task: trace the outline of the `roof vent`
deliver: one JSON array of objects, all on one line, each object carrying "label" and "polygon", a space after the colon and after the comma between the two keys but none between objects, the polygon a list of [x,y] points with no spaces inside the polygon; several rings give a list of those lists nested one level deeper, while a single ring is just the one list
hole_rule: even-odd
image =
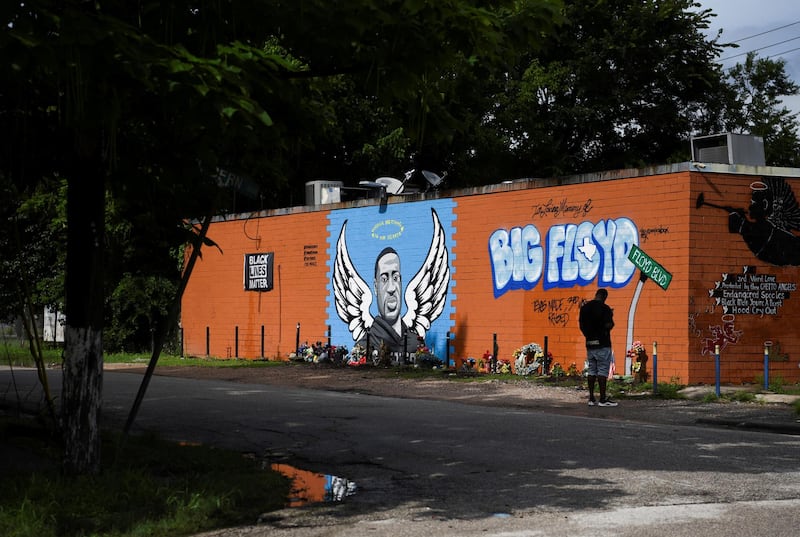
[{"label": "roof vent", "polygon": [[760,166],[765,166],[765,157],[763,137],[751,135],[728,133],[691,137],[692,161],[700,162]]},{"label": "roof vent", "polygon": [[306,191],[306,196],[305,205],[318,205],[336,203],[341,203],[341,192],[343,185],[343,181],[319,180],[311,181],[305,183]]}]

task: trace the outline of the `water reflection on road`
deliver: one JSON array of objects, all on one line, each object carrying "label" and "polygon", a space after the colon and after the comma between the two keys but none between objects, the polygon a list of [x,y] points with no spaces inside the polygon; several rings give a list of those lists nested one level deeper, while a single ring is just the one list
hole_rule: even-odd
[{"label": "water reflection on road", "polygon": [[287,503],[287,507],[300,507],[311,503],[342,502],[346,497],[354,495],[357,489],[355,482],[337,476],[322,474],[300,469],[284,464],[272,464],[271,469],[281,473],[292,480],[292,487]]}]

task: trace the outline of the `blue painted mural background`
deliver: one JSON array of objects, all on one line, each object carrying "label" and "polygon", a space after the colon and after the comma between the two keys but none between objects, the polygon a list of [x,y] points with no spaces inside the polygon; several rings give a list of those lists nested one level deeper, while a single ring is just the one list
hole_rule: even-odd
[{"label": "blue painted mural background", "polygon": [[[346,237],[347,248],[356,270],[369,286],[373,286],[375,259],[385,247],[393,247],[400,256],[403,291],[422,265],[428,253],[434,232],[434,224],[430,209],[435,210],[445,231],[451,276],[446,303],[441,315],[433,322],[425,337],[426,344],[438,356],[445,356],[447,332],[452,331],[454,324],[452,320],[455,282],[454,229],[456,202],[449,200],[396,204],[379,207],[371,207],[337,210],[330,213],[327,231],[328,279],[331,283],[336,255],[336,243],[344,223],[347,222]],[[329,283],[328,293],[327,322],[331,327],[331,340],[334,345],[344,345],[351,349],[355,343],[347,325],[340,319],[336,311],[333,284]],[[371,312],[375,317],[378,313],[376,302],[373,298]],[[407,309],[404,302],[401,315],[405,315]]]}]

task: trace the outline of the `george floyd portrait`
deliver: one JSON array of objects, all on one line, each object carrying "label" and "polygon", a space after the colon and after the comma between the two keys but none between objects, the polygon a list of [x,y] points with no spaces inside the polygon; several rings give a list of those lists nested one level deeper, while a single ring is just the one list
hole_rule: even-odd
[{"label": "george floyd portrait", "polygon": [[[431,209],[434,230],[430,246],[422,265],[404,288],[400,254],[392,247],[383,248],[375,259],[372,286],[358,273],[352,261],[346,242],[347,220],[343,224],[337,241],[332,280],[337,313],[340,319],[346,323],[354,342],[374,350],[383,348],[392,353],[413,353],[431,325],[441,314],[444,308],[450,279],[449,258],[445,242],[445,233],[435,209]],[[372,309],[373,296],[376,303],[377,314],[373,316]]]},{"label": "george floyd portrait", "polygon": [[[368,331],[369,345],[371,349],[379,349],[382,343],[390,352],[412,352],[416,350],[417,344],[417,334],[404,324],[401,317],[402,297],[402,278],[400,270],[400,257],[393,248],[387,247],[378,254],[375,264],[373,290],[376,298],[378,313]],[[362,347],[367,347],[367,336],[358,342]]]}]

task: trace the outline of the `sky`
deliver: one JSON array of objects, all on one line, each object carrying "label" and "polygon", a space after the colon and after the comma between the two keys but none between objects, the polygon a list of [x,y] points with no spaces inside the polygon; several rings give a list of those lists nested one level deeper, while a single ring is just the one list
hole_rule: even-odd
[{"label": "sky", "polygon": [[[760,58],[783,59],[786,63],[785,72],[796,84],[800,85],[800,0],[696,0],[702,5],[702,9],[710,9],[718,16],[712,17],[709,32],[713,37],[720,28],[724,31],[720,42],[737,42],[739,49],[727,49],[721,56],[723,67],[728,68],[744,60],[747,52],[756,51]],[[784,104],[794,112],[800,112],[800,96],[793,96],[784,100]]]}]

